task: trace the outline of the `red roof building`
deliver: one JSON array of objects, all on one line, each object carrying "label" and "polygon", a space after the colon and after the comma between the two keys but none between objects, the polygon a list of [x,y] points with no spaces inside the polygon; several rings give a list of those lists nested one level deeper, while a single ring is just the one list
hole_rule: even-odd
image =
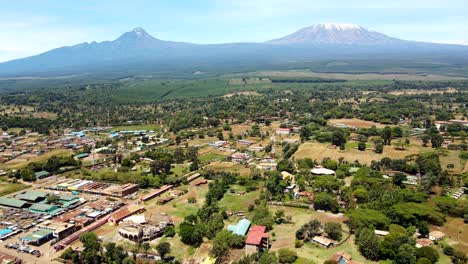
[{"label": "red roof building", "polygon": [[247,237],[245,243],[246,245],[245,250],[247,254],[253,253],[255,252],[262,251],[269,248],[269,235],[266,231],[266,226],[260,226],[256,225],[251,227],[247,235]]}]

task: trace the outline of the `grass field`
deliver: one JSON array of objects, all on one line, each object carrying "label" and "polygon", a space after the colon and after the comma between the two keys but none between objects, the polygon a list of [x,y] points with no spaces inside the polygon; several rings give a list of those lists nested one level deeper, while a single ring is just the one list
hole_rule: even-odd
[{"label": "grass field", "polygon": [[8,195],[8,194],[20,191],[24,189],[26,189],[30,187],[29,185],[24,185],[26,184],[8,182],[4,181],[0,181],[0,196]]},{"label": "grass field", "polygon": [[44,154],[38,156],[36,155],[32,155],[24,154],[16,158],[5,163],[1,163],[0,165],[0,169],[6,169],[4,168],[13,169],[17,169],[27,165],[33,162],[42,162],[53,156],[62,156],[69,155],[73,153],[71,150],[63,149],[55,149],[53,150],[48,152]]},{"label": "grass field", "polygon": [[368,121],[354,118],[352,119],[330,119],[328,122],[330,125],[343,124],[354,127],[359,128],[369,128],[373,126],[374,124],[377,128],[381,128],[386,126],[385,124],[375,123],[377,122]]},{"label": "grass field", "polygon": [[372,160],[379,160],[385,157],[396,158],[400,159],[412,154],[416,154],[420,152],[419,147],[415,146],[403,151],[397,150],[392,146],[385,146],[382,154],[378,154],[371,150],[360,151],[353,148],[353,144],[349,144],[351,148],[347,148],[345,151],[341,151],[337,148],[331,148],[329,144],[320,143],[318,142],[306,142],[300,146],[298,150],[294,155],[295,159],[299,159],[310,158],[319,162],[323,160],[323,158],[329,158],[337,160],[341,157],[348,161],[353,162],[356,160],[363,164],[370,164]]}]

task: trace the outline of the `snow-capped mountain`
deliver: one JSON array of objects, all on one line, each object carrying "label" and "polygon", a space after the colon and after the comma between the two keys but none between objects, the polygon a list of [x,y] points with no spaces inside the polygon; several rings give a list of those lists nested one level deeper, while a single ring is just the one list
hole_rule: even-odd
[{"label": "snow-capped mountain", "polygon": [[281,38],[269,41],[269,43],[278,44],[298,44],[305,43],[340,44],[363,44],[367,45],[372,44],[388,44],[397,43],[403,41],[377,32],[368,30],[361,26],[353,24],[318,24],[303,28],[291,34]]}]

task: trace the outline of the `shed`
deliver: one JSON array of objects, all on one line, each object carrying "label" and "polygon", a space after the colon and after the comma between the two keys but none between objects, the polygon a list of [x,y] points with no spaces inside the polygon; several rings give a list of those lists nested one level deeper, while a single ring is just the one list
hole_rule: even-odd
[{"label": "shed", "polygon": [[78,154],[74,157],[77,159],[82,159],[87,157],[90,155],[87,153],[82,153]]},{"label": "shed", "polygon": [[3,206],[17,208],[24,208],[27,206],[27,202],[25,201],[20,200],[11,198],[1,197],[0,198],[0,205]]},{"label": "shed", "polygon": [[26,201],[35,203],[41,201],[45,199],[47,195],[47,193],[39,191],[27,191],[16,195],[15,197],[18,199]]},{"label": "shed", "polygon": [[245,219],[240,220],[236,225],[228,225],[227,229],[237,235],[241,236],[245,236],[251,224],[251,222],[247,219],[243,218]]},{"label": "shed", "polygon": [[53,214],[59,211],[60,209],[57,205],[53,205],[42,203],[35,203],[30,207],[30,211],[33,212],[47,214]]},{"label": "shed", "polygon": [[46,171],[38,171],[40,172],[36,172],[35,175],[36,179],[40,179],[45,178],[51,175],[50,174],[50,173]]}]

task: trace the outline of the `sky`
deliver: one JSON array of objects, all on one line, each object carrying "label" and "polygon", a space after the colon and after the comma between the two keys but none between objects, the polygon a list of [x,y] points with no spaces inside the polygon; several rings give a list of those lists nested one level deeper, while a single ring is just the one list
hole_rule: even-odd
[{"label": "sky", "polygon": [[0,0],[0,62],[38,54],[57,47],[72,45],[84,42],[112,40],[136,27],[141,27],[158,39],[199,43],[260,42],[281,37],[304,27],[321,23],[346,23],[357,24],[369,29],[402,39],[446,43],[453,43],[468,41],[468,0],[319,0],[149,0],[24,0],[18,1]]}]

